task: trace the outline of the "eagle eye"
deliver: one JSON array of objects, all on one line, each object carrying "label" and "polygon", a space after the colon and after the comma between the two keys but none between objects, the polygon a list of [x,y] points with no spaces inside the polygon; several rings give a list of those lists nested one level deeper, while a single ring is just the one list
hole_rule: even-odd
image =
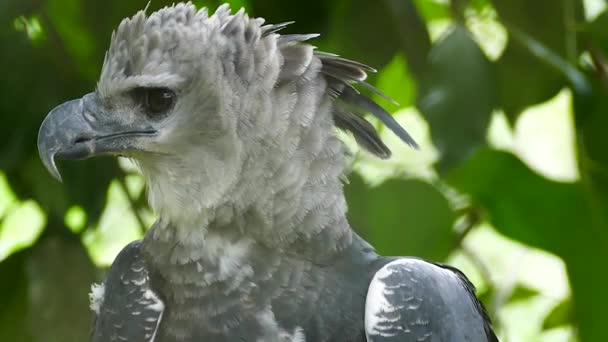
[{"label": "eagle eye", "polygon": [[171,89],[165,88],[142,88],[144,87],[134,89],[134,98],[149,116],[156,117],[167,113],[173,106],[177,95]]}]

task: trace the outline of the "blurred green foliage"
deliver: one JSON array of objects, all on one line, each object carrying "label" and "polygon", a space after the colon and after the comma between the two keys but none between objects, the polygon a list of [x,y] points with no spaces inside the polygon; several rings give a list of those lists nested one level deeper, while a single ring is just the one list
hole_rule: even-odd
[{"label": "blurred green foliage", "polygon": [[[347,0],[325,1],[233,0],[233,8],[245,7],[251,15],[266,17],[268,22],[295,21],[289,32],[323,34],[315,43],[322,49],[371,64],[381,72],[370,80],[400,102],[400,106],[385,105],[395,113],[416,107],[429,125],[431,141],[422,148],[437,149],[439,157],[422,178],[407,161],[411,153],[394,163],[365,162],[366,156],[355,155],[354,170],[391,168],[392,172],[376,172],[376,177],[352,174],[346,188],[351,224],[384,254],[413,255],[441,262],[461,247],[469,232],[482,223],[488,223],[506,237],[559,256],[566,263],[572,294],[547,314],[544,329],[574,325],[581,341],[604,341],[604,312],[608,305],[608,273],[604,265],[608,258],[608,117],[608,14],[605,1],[559,0]],[[104,273],[95,262],[106,265],[101,246],[115,253],[129,240],[138,237],[154,218],[147,208],[143,186],[132,170],[109,158],[62,164],[65,184],[53,181],[39,161],[35,145],[37,131],[44,116],[53,106],[93,90],[111,33],[121,19],[146,6],[148,0],[0,0],[0,95],[0,256],[0,341],[87,341],[89,325],[87,301],[88,287]],[[555,97],[564,87],[571,93],[575,148],[579,178],[566,182],[547,179],[511,152],[497,150],[488,141],[489,126],[500,110],[513,126],[526,109]],[[477,20],[488,20],[507,32],[506,45],[495,55],[490,51],[498,36],[483,40],[472,28]],[[480,295],[491,309],[501,305],[491,278]],[[537,295],[533,289],[515,287],[507,301],[519,301]],[[112,204],[123,203],[129,212],[107,213]],[[221,1],[198,0],[195,5],[216,8]],[[154,0],[150,12],[174,1]],[[28,232],[26,238],[15,238],[14,229]],[[114,234],[126,229],[127,223],[131,230],[117,239]],[[415,138],[427,134],[409,127]],[[111,231],[109,241],[104,240],[103,230]],[[591,7],[604,11],[590,15]]]}]

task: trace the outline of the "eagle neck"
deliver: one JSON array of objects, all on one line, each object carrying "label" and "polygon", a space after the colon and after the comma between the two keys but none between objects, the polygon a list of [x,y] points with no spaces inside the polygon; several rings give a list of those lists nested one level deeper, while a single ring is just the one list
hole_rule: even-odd
[{"label": "eagle neck", "polygon": [[333,136],[325,141],[325,148],[313,158],[306,160],[295,154],[280,161],[273,161],[275,167],[254,171],[254,159],[245,160],[242,166],[242,178],[226,195],[226,200],[215,207],[205,208],[196,215],[186,215],[180,220],[167,219],[162,216],[147,235],[148,245],[164,251],[172,251],[164,257],[176,264],[195,262],[203,264],[213,264],[221,261],[212,254],[198,253],[203,250],[215,250],[223,244],[235,244],[246,249],[253,245],[302,258],[317,261],[331,257],[351,244],[353,233],[346,219],[346,204],[341,180],[342,168],[335,168],[336,161],[341,162],[344,154],[342,143]]}]

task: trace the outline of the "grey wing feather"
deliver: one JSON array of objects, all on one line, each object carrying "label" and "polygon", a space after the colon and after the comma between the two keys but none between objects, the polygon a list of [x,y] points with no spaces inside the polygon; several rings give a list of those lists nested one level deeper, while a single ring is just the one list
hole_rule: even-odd
[{"label": "grey wing feather", "polygon": [[365,319],[365,329],[368,341],[372,342],[385,341],[421,341],[438,342],[446,341],[459,342],[497,342],[498,340],[492,329],[487,315],[473,293],[474,289],[462,273],[453,269],[412,258],[400,258],[388,263],[376,273],[370,284],[366,300]]},{"label": "grey wing feather", "polygon": [[123,341],[142,342],[153,342],[160,324],[164,310],[164,304],[161,298],[150,286],[150,273],[141,254],[141,241],[136,241],[125,247],[116,258],[103,284],[103,295],[98,306],[92,338],[93,342]]},{"label": "grey wing feather", "polygon": [[485,308],[481,302],[477,298],[475,292],[476,291],[475,287],[469,280],[463,272],[456,268],[448,265],[436,263],[434,264],[439,267],[443,268],[452,272],[457,276],[460,282],[465,289],[470,299],[474,304],[477,310],[483,318],[484,324],[484,329],[488,338],[488,342],[498,342],[498,338],[495,334],[492,327],[491,320]]}]

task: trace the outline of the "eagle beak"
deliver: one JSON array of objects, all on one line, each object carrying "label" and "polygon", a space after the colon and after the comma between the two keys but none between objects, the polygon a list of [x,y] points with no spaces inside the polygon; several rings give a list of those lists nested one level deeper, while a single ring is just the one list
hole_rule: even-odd
[{"label": "eagle beak", "polygon": [[61,181],[61,175],[56,164],[56,159],[75,160],[83,159],[104,154],[122,154],[137,148],[136,137],[155,135],[156,131],[149,127],[137,128],[117,120],[118,115],[108,115],[98,103],[96,95],[92,93],[87,95],[80,99],[69,101],[54,108],[44,120],[39,130],[37,144],[40,157],[44,165],[54,178]]},{"label": "eagle beak", "polygon": [[87,134],[92,137],[92,130],[90,124],[84,119],[83,110],[83,103],[82,99],[77,99],[65,103],[53,109],[47,116],[43,122],[39,130],[37,144],[40,157],[44,165],[53,177],[61,181],[61,176],[56,165],[55,158],[76,159],[86,158],[93,151],[94,147],[85,141]]}]

